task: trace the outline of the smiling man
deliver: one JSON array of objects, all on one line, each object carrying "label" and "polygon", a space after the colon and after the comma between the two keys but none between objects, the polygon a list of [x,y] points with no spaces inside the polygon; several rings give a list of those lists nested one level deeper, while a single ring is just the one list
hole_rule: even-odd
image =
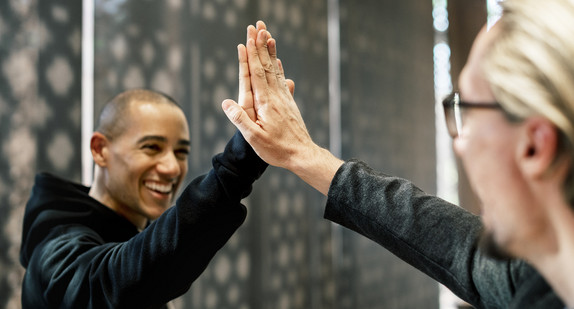
[{"label": "smiling man", "polygon": [[449,132],[454,139],[454,147],[468,174],[471,185],[482,202],[482,216],[478,217],[461,208],[421,191],[409,181],[374,171],[363,162],[356,160],[342,161],[312,141],[285,79],[281,63],[277,60],[276,42],[261,24],[256,39],[249,39],[246,46],[239,45],[239,62],[251,72],[244,75],[253,91],[257,120],[253,121],[242,108],[229,99],[221,104],[227,116],[244,135],[258,155],[270,164],[288,169],[328,197],[324,216],[373,240],[438,281],[477,308],[559,308],[574,308],[574,170],[574,45],[574,0],[505,0],[503,17],[491,31],[483,29],[476,39],[459,81],[460,89],[443,102]]},{"label": "smiling man", "polygon": [[26,271],[22,292],[22,308],[162,308],[171,300],[187,291],[194,280],[201,274],[215,254],[227,241],[246,218],[246,208],[239,202],[251,192],[252,184],[264,171],[267,164],[260,160],[238,132],[232,139],[223,152],[213,158],[213,169],[207,174],[196,178],[185,188],[179,198],[174,199],[187,172],[187,164],[190,141],[187,121],[182,110],[172,99],[158,92],[142,89],[134,89],[119,94],[105,106],[99,120],[99,125],[91,140],[92,155],[96,164],[93,186],[89,188],[45,173],[38,174],[25,214],[20,260]]},{"label": "smiling man", "polygon": [[130,221],[142,230],[149,220],[153,220],[160,216],[171,204],[178,189],[187,172],[187,159],[190,143],[187,121],[181,109],[170,99],[158,93],[142,90],[135,90],[118,95],[104,108],[97,131],[92,135],[91,146],[94,160],[96,164],[95,180],[89,194]]}]

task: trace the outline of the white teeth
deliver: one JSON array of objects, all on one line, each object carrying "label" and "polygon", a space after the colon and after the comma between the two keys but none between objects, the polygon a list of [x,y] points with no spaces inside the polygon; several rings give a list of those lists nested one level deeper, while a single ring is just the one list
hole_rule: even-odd
[{"label": "white teeth", "polygon": [[148,188],[155,191],[166,194],[171,192],[172,186],[173,185],[163,185],[158,183],[150,182],[146,182],[145,185]]}]

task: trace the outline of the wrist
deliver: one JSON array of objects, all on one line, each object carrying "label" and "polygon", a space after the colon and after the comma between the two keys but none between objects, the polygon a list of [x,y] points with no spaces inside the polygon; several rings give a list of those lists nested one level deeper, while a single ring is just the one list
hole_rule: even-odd
[{"label": "wrist", "polygon": [[308,147],[298,155],[292,157],[290,170],[303,180],[316,189],[325,195],[327,195],[330,185],[334,176],[344,161],[336,157],[327,150],[315,144]]}]

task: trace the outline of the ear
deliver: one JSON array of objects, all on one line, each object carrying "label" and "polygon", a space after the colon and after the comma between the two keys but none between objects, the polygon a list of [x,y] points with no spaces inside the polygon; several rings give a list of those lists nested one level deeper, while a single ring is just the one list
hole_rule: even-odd
[{"label": "ear", "polygon": [[91,150],[94,162],[101,167],[105,167],[107,164],[107,160],[109,152],[109,141],[106,136],[99,132],[94,132],[91,138],[90,143]]},{"label": "ear", "polygon": [[559,134],[557,129],[551,122],[544,118],[540,117],[534,117],[524,121],[523,125],[525,130],[520,145],[518,154],[520,158],[519,162],[523,173],[531,178],[539,179],[544,176],[549,171],[557,153],[558,142]]}]

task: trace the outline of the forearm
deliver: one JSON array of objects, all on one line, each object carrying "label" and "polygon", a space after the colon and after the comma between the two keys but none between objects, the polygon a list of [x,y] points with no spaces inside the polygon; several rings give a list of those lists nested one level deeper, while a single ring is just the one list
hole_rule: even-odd
[{"label": "forearm", "polygon": [[[458,207],[436,197],[424,193],[409,181],[375,172],[360,162],[348,162],[337,172],[330,189],[325,214],[326,218],[366,236],[389,250],[402,259],[448,287],[466,300],[483,308],[489,300],[509,298],[513,290],[513,284],[509,264],[485,258],[476,247],[476,240],[481,231],[480,218],[469,213]],[[490,284],[495,279],[497,286]]]}]

